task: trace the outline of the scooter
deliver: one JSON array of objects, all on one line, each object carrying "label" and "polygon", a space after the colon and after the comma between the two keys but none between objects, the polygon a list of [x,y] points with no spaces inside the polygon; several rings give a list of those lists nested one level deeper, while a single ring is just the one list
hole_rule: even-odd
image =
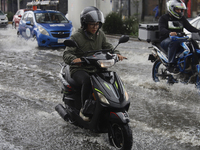
[{"label": "scooter", "polygon": [[[62,104],[58,104],[55,109],[64,120],[82,128],[90,129],[92,131],[100,133],[108,133],[109,141],[111,145],[120,150],[131,150],[132,145],[133,141],[131,128],[129,126],[129,117],[128,112],[130,104],[129,98],[126,90],[122,81],[116,72],[110,71],[109,72],[108,68],[114,65],[118,60],[117,54],[112,54],[112,53],[120,43],[124,43],[128,41],[129,37],[124,35],[120,38],[117,46],[112,50],[102,50],[90,51],[87,53],[93,53],[93,55],[84,57],[83,56],[81,64],[91,64],[97,67],[99,71],[90,75],[90,78],[92,87],[90,97],[89,99],[85,101],[83,112],[85,116],[86,114],[90,119],[90,121],[84,121],[79,115],[81,107],[81,94],[80,87],[76,83],[70,76],[69,70],[69,66],[65,64],[60,66],[62,66],[59,76],[62,83],[62,88],[64,107]],[[69,47],[78,47],[78,45],[73,41],[69,39],[65,41],[65,45]]]},{"label": "scooter", "polygon": [[185,33],[178,33],[178,35],[176,36],[170,36],[171,40],[174,41],[179,41],[180,43],[180,48],[176,55],[176,59],[177,63],[176,64],[179,71],[176,73],[169,73],[167,70],[168,63],[167,52],[163,49],[161,47],[159,42],[153,42],[151,48],[153,49],[151,54],[149,56],[148,60],[149,60],[153,63],[154,63],[152,70],[152,77],[155,82],[159,82],[162,80],[168,81],[166,82],[170,84],[178,83],[179,81],[186,84],[190,83],[191,84],[195,84],[196,88],[200,89],[200,50],[198,45],[194,39],[188,37]]}]

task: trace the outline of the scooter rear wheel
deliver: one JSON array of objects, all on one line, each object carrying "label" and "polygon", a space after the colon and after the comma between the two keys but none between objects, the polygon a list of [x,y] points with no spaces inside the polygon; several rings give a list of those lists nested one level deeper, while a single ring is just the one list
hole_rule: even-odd
[{"label": "scooter rear wheel", "polygon": [[197,75],[196,80],[196,84],[195,85],[198,90],[200,90],[200,75]]},{"label": "scooter rear wheel", "polygon": [[132,131],[129,126],[128,124],[123,124],[114,123],[110,124],[110,127],[108,132],[108,136],[110,144],[116,148],[116,149],[121,150],[131,150],[133,141],[132,135]]},{"label": "scooter rear wheel", "polygon": [[197,89],[200,90],[200,70],[199,72],[200,65],[200,61],[199,59],[199,64],[197,65],[197,69],[198,73],[196,79],[196,83],[195,84]]},{"label": "scooter rear wheel", "polygon": [[160,72],[160,68],[161,62],[158,60],[156,61],[155,62],[152,69],[152,77],[155,82],[160,82],[160,80],[158,76],[156,75],[159,73],[163,73],[161,72]]},{"label": "scooter rear wheel", "polygon": [[166,66],[164,66],[160,60],[156,60],[153,66],[152,71],[152,77],[155,82],[167,82],[169,84],[173,84],[177,82],[174,78],[173,75],[167,73],[167,69]]}]

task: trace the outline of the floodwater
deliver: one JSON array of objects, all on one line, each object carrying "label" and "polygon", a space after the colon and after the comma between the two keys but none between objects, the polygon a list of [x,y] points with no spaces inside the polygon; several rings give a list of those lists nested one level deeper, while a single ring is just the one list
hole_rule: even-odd
[{"label": "floodwater", "polygon": [[[36,41],[26,40],[17,37],[17,31],[9,26],[7,29],[0,29],[0,150],[78,150],[76,149],[84,150],[115,150],[109,143],[107,134],[94,133],[86,129],[82,129],[64,121],[57,113],[54,108],[58,103],[62,103],[62,96],[60,92],[60,82],[58,76],[60,69],[59,65],[62,61],[63,48],[54,49],[48,48],[43,49],[37,47]],[[132,130],[133,138],[133,150],[200,150],[200,95],[194,85],[186,85],[179,83],[172,86],[162,83],[154,83],[151,76],[152,63],[147,60],[150,52],[148,43],[130,40],[128,43],[121,44],[118,48],[122,54],[129,59],[118,63],[112,69],[116,71],[122,79],[128,92],[131,103],[129,111],[129,115],[131,120],[129,124]],[[115,46],[119,40],[113,38],[107,39]]]}]

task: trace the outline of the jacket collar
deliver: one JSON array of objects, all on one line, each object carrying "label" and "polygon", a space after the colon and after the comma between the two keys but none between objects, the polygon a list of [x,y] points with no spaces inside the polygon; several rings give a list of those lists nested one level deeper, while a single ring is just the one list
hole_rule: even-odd
[{"label": "jacket collar", "polygon": [[92,34],[88,32],[85,30],[83,30],[84,33],[88,39],[90,39],[94,40],[98,34],[98,32],[94,34]]}]

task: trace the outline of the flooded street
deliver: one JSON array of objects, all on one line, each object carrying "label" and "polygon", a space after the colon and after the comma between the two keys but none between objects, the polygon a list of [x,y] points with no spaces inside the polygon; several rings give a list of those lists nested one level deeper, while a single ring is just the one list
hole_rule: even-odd
[{"label": "flooded street", "polygon": [[[0,150],[78,150],[115,150],[110,146],[107,134],[94,133],[86,129],[82,129],[64,121],[57,113],[54,108],[58,103],[62,103],[62,96],[60,88],[60,81],[58,77],[60,69],[59,65],[62,61],[63,48],[38,48],[36,41],[26,40],[17,37],[17,30],[10,27],[6,29],[0,28]],[[147,48],[151,45],[147,43],[130,40],[129,42],[119,45],[118,50],[129,59],[118,63],[112,69],[118,73],[123,81],[128,92],[131,103],[129,111],[129,115],[131,120],[129,124],[132,130],[133,136],[133,150],[200,150],[200,93],[196,90],[194,85],[185,85],[181,83],[170,86],[165,83],[155,83],[152,79],[151,72],[153,64],[148,60],[148,56],[151,51]],[[114,38],[107,39],[115,46],[119,40]]]}]

